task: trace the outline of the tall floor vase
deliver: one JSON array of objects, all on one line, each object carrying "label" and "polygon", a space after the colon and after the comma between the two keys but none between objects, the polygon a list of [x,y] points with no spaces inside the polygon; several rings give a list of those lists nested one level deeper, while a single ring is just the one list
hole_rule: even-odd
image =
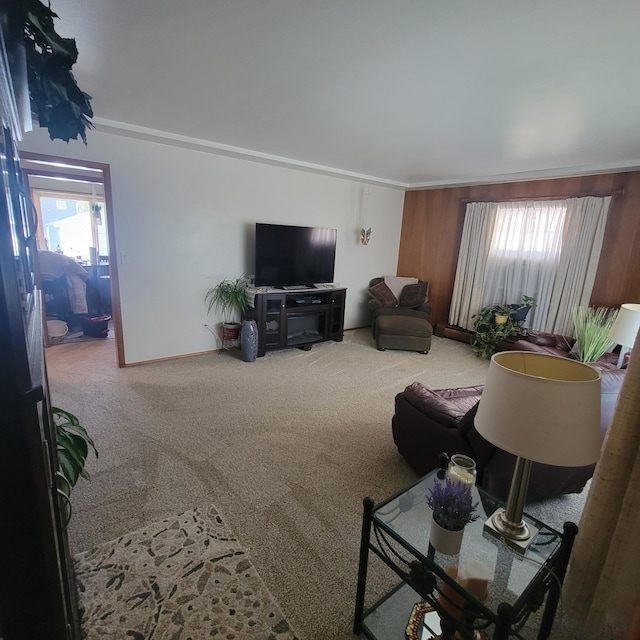
[{"label": "tall floor vase", "polygon": [[241,352],[242,360],[246,362],[251,362],[256,361],[258,345],[258,335],[257,324],[255,320],[246,320],[242,322],[240,339],[241,345]]}]

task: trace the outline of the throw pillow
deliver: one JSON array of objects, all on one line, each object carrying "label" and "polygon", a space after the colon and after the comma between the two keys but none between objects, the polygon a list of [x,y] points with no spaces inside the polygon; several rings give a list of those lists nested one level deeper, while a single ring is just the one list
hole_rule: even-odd
[{"label": "throw pillow", "polygon": [[368,293],[382,304],[384,308],[398,307],[398,301],[391,290],[384,282],[381,282],[368,289]]},{"label": "throw pillow", "polygon": [[412,284],[416,284],[419,278],[412,277],[384,276],[384,281],[385,283],[393,293],[397,300],[399,299],[403,288],[407,285]]},{"label": "throw pillow", "polygon": [[424,303],[427,299],[428,283],[419,280],[418,283],[414,284],[406,285],[403,289],[400,296],[398,306],[403,307],[416,307]]}]

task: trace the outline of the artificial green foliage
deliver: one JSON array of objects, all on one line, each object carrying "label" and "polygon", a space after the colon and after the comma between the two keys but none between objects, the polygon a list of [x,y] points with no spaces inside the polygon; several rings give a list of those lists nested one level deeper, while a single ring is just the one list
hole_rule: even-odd
[{"label": "artificial green foliage", "polygon": [[[472,317],[475,318],[474,325],[474,334],[471,343],[473,351],[480,357],[489,358],[496,352],[498,345],[510,336],[518,334],[520,330],[513,320],[515,310],[506,305],[500,305],[496,304],[485,307],[477,314]],[[500,324],[496,324],[495,319],[496,314],[508,316],[506,322]]]},{"label": "artificial green foliage", "polygon": [[215,286],[208,290],[205,296],[205,302],[208,303],[208,312],[214,309],[220,312],[224,323],[238,322],[239,316],[247,309],[247,299],[246,295],[247,281],[243,276],[235,279],[223,279]]},{"label": "artificial green foliage", "polygon": [[[478,357],[489,358],[495,353],[499,345],[508,338],[521,333],[521,322],[516,322],[516,316],[520,310],[532,307],[536,300],[529,296],[523,296],[521,304],[493,304],[485,307],[477,314],[473,315],[474,321],[474,335],[471,341],[472,348]],[[506,323],[496,324],[495,315],[502,315],[507,317]]]},{"label": "artificial green foliage", "polygon": [[531,308],[535,303],[535,298],[530,296],[524,295],[523,294],[521,303],[518,307],[517,305],[517,310],[523,308]]},{"label": "artificial green foliage", "polygon": [[618,310],[604,307],[573,307],[572,312],[576,340],[575,355],[580,362],[595,362],[606,352],[610,349],[613,343],[608,334],[618,315]]},{"label": "artificial green foliage", "polygon": [[79,477],[90,479],[89,475],[85,468],[85,463],[91,449],[98,458],[98,453],[93,440],[89,435],[84,427],[80,425],[78,418],[74,415],[64,410],[53,407],[52,412],[56,429],[57,451],[60,469],[72,489],[77,482]]},{"label": "artificial green foliage", "polygon": [[75,39],[60,37],[55,30],[54,19],[59,17],[39,0],[16,0],[11,16],[16,29],[23,28],[26,55],[28,84],[32,110],[36,117],[40,126],[47,129],[52,140],[57,138],[67,142],[80,137],[86,145],[86,128],[93,128],[91,121],[93,114],[89,95],[79,89],[71,69],[77,60],[78,54]]}]

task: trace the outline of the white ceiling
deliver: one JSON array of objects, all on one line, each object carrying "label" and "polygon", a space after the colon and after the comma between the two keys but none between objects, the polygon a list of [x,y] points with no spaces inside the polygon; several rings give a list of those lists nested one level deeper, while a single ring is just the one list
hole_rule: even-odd
[{"label": "white ceiling", "polygon": [[190,145],[217,152],[251,156],[409,188],[580,174],[640,167],[639,0],[134,0],[51,0],[59,33],[76,38],[80,55],[73,71],[81,88],[92,96],[96,124],[105,130]]}]

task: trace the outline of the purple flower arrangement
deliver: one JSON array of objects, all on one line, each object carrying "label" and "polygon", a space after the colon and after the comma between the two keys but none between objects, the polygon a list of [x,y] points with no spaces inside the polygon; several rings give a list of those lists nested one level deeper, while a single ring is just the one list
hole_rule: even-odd
[{"label": "purple flower arrangement", "polygon": [[480,515],[474,514],[479,502],[474,504],[472,500],[472,487],[464,482],[454,481],[446,477],[443,483],[436,480],[426,497],[426,502],[433,512],[434,521],[443,528],[453,531],[460,531],[465,525],[478,519]]}]

